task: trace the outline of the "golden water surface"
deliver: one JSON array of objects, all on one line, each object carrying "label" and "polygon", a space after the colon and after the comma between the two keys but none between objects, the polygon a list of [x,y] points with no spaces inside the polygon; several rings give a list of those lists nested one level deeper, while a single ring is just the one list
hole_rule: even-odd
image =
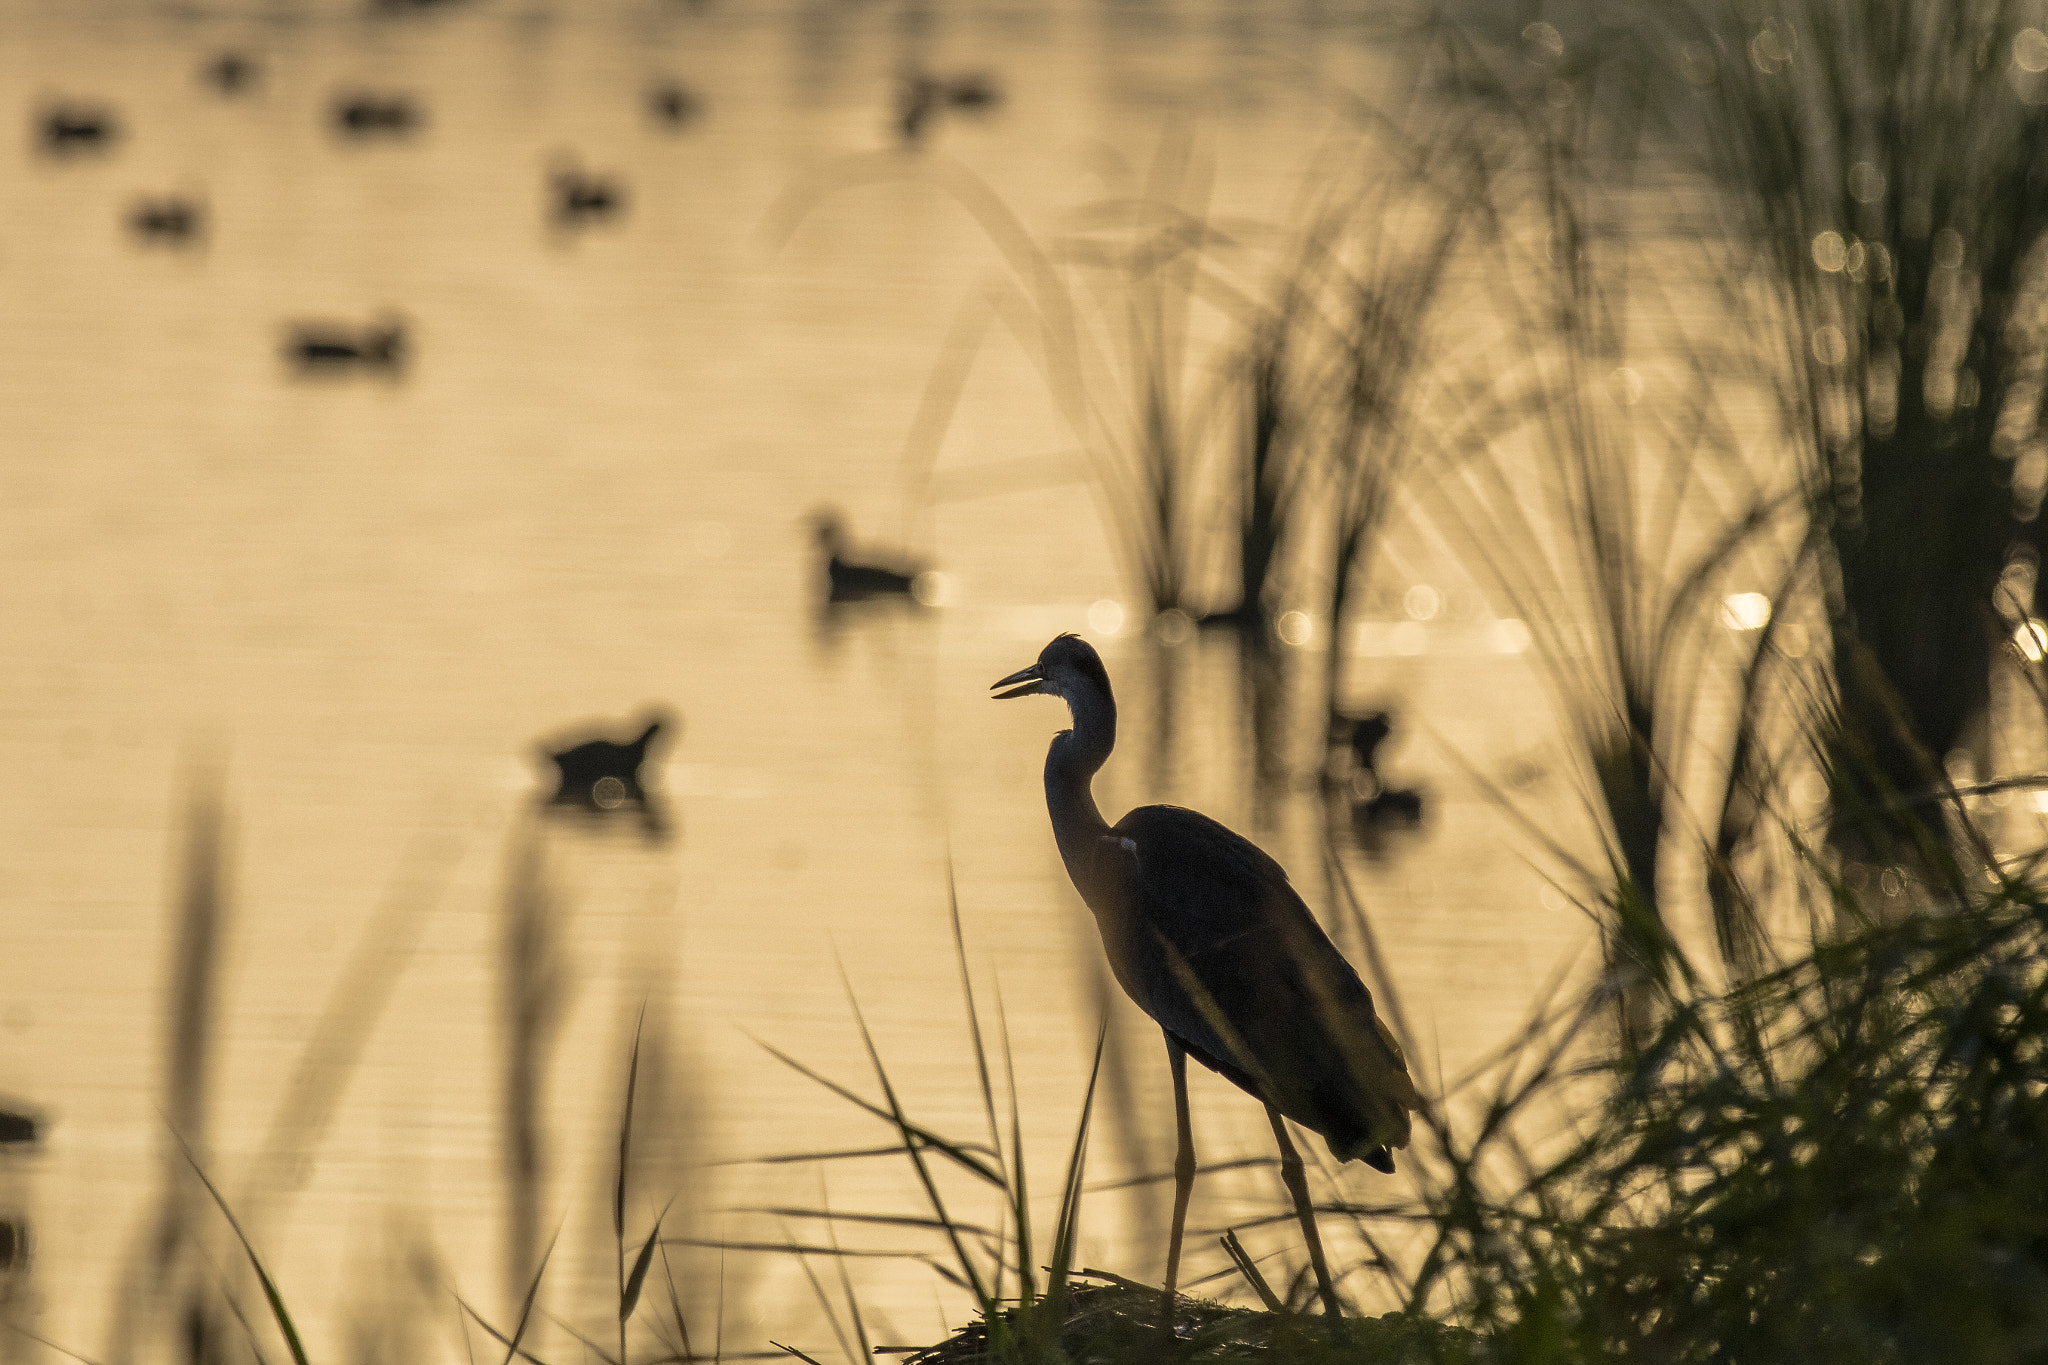
[{"label": "golden water surface", "polygon": [[[924,174],[942,164],[979,177],[1033,233],[1114,192],[1171,131],[1212,158],[1217,218],[1276,225],[1378,69],[1366,36],[1330,14],[1247,3],[482,0],[385,15],[337,2],[9,3],[0,25],[0,1094],[46,1122],[36,1150],[0,1161],[0,1210],[30,1230],[10,1317],[85,1356],[124,1356],[175,1151],[167,1123],[173,943],[192,811],[220,792],[227,869],[196,1147],[325,1359],[409,1313],[423,1354],[465,1359],[451,1289],[496,1323],[516,1318],[504,1122],[507,905],[535,896],[546,932],[534,1236],[558,1236],[542,1306],[603,1343],[615,1301],[611,1187],[626,1061],[643,1007],[642,1142],[625,1235],[736,1241],[828,1241],[827,1225],[765,1208],[920,1213],[920,1195],[901,1157],[758,1165],[752,1158],[886,1145],[889,1128],[769,1056],[764,1042],[870,1097],[879,1093],[851,1003],[919,1122],[978,1139],[983,1123],[948,911],[953,885],[986,1028],[1001,997],[1040,1213],[1049,1221],[1096,1031],[1100,949],[1052,848],[1038,777],[1057,702],[990,706],[985,689],[1065,629],[1100,645],[1124,703],[1123,749],[1097,784],[1107,814],[1159,798],[1199,807],[1265,843],[1320,912],[1329,905],[1312,743],[1256,798],[1237,643],[1211,631],[1172,647],[1147,639],[1080,459],[1025,349],[991,329],[926,468],[904,452],[961,309],[1007,278],[988,233]],[[1529,769],[1558,829],[1579,828],[1535,672],[1493,645],[1478,592],[1417,538],[1379,559],[1376,620],[1347,639],[1351,699],[1397,710],[1388,766],[1427,792],[1427,820],[1368,856],[1348,846],[1426,1092],[1504,1039],[1586,928],[1530,865],[1515,825],[1467,770]],[[653,702],[684,720],[659,762],[674,830],[655,842],[630,821],[536,817],[537,742],[593,724],[623,731]],[[839,1350],[797,1258],[677,1245],[697,1348]],[[1170,1096],[1157,1035],[1123,1001],[1090,1180],[1170,1165]],[[840,506],[858,538],[926,558],[946,575],[944,604],[822,618],[808,514]],[[967,1299],[915,1260],[849,1262],[875,1340],[919,1344],[965,1319]],[[296,323],[369,324],[399,316],[411,348],[403,373],[296,377],[282,350]],[[1158,1198],[1091,1194],[1080,1260],[1131,1275],[1159,1274]],[[946,113],[911,150],[896,135],[898,76],[910,68],[993,72],[1005,98],[982,116]],[[1259,1107],[1206,1073],[1193,1086],[1203,1161],[1268,1150]],[[356,90],[408,94],[425,116],[412,136],[347,140],[333,130],[334,101]],[[1282,1208],[1270,1170],[1205,1179],[1193,1223],[1207,1229]],[[111,108],[120,134],[106,150],[44,155],[36,120],[61,100]],[[550,174],[571,162],[624,188],[623,211],[580,225],[549,219]],[[197,242],[142,242],[126,222],[138,198],[176,194],[204,204]],[[1418,581],[1445,602],[1414,654],[1376,647]],[[847,156],[893,157],[903,171],[806,198]],[[650,117],[644,92],[672,80],[702,103],[680,128]],[[843,1227],[847,1245],[941,1249],[915,1228]],[[257,79],[230,96],[202,78],[219,52],[247,53]],[[1352,1165],[1341,1192],[1374,1199],[1389,1179]],[[1226,1265],[1205,1234],[1190,1240],[1191,1276]],[[1285,1225],[1250,1240],[1298,1262]],[[992,1197],[962,1193],[961,1217],[996,1218]],[[583,1351],[550,1320],[533,1340]]]}]

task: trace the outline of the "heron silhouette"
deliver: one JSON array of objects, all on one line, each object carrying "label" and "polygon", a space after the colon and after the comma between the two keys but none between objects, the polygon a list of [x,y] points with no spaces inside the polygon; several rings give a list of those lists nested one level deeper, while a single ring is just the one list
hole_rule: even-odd
[{"label": "heron silhouette", "polygon": [[1394,1171],[1392,1149],[1407,1147],[1418,1098],[1397,1039],[1375,1013],[1370,993],[1314,919],[1279,864],[1248,840],[1198,812],[1167,805],[1138,806],[1111,827],[1097,810],[1090,783],[1115,746],[1116,708],[1107,672],[1093,647],[1070,633],[1051,640],[1034,664],[995,682],[996,700],[1047,693],[1067,702],[1074,728],[1054,736],[1043,774],[1051,823],[1066,870],[1096,919],[1111,969],[1127,993],[1164,1031],[1174,1088],[1178,1150],[1165,1291],[1169,1303],[1174,1292],[1195,1165],[1186,1083],[1189,1054],[1264,1103],[1279,1148],[1282,1178],[1292,1198],[1327,1314],[1340,1312],[1310,1204],[1301,1160],[1287,1132],[1282,1115],[1323,1136],[1338,1161],[1359,1159],[1384,1172]]}]

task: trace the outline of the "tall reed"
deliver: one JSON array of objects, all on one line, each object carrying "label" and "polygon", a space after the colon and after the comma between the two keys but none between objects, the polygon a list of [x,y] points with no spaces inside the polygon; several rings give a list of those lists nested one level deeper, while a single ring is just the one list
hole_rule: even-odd
[{"label": "tall reed", "polygon": [[553,898],[545,880],[542,845],[538,830],[529,821],[514,838],[508,863],[501,915],[499,998],[502,1057],[501,1134],[507,1205],[502,1286],[508,1304],[530,1297],[542,1263],[542,1208],[548,1167],[542,1111],[546,1073],[564,1004],[565,987]]},{"label": "tall reed", "polygon": [[[1740,977],[1763,965],[1757,905],[1725,873],[1756,833],[1745,812],[1774,796],[1760,758],[1800,735],[1802,688],[1769,637],[1723,629],[1723,599],[1759,577],[1779,592],[1810,581],[1814,567],[1799,484],[1744,438],[1738,409],[1751,376],[1689,330],[1685,315],[1698,280],[1666,249],[1667,227],[1625,180],[1640,151],[1614,136],[1639,93],[1627,86],[1603,96],[1604,68],[1570,66],[1540,23],[1502,54],[1448,29],[1433,46],[1446,85],[1478,112],[1468,143],[1483,209],[1467,217],[1483,295],[1468,289],[1456,304],[1468,317],[1462,351],[1433,377],[1411,427],[1428,445],[1412,488],[1453,547],[1477,563],[1530,632],[1537,662],[1569,735],[1601,850],[1588,862],[1550,821],[1530,829],[1596,902],[1623,1033],[1641,1041],[1654,1026],[1654,998],[1696,963],[1676,952],[1677,907],[1704,898],[1724,970]],[[1702,705],[1717,687],[1737,694],[1727,735],[1702,729]],[[1610,122],[1591,121],[1576,112],[1601,97],[1614,101]],[[1665,881],[1683,864],[1689,874],[1676,895]],[[1711,850],[1695,841],[1703,827],[1721,831]]]},{"label": "tall reed", "polygon": [[1992,655],[2026,618],[1999,620],[1993,590],[2015,552],[2039,561],[2048,454],[2040,433],[2048,310],[2039,248],[2048,216],[2041,152],[2048,125],[2040,14],[2022,4],[1969,0],[1900,7],[1869,0],[1795,0],[1758,13],[1718,0],[1627,10],[1637,36],[1622,55],[1656,97],[1653,112],[1671,135],[1663,153],[1702,172],[1715,192],[1716,224],[1754,264],[1747,316],[1770,341],[1781,406],[1831,558],[1827,586],[1838,704],[1827,748],[1837,846],[1863,861],[1908,857],[1922,875],[1953,881],[1981,857],[1952,843],[1940,802],[1898,804],[1886,795],[1942,789],[1946,756],[1960,745],[1981,751]]},{"label": "tall reed", "polygon": [[[926,464],[935,456],[993,316],[1035,362],[1055,411],[1075,442],[1112,549],[1147,618],[1171,609],[1199,617],[1214,556],[1200,479],[1218,437],[1219,405],[1208,389],[1210,371],[1261,307],[1229,263],[1247,244],[1209,213],[1211,167],[1198,139],[1185,126],[1166,130],[1150,160],[1139,169],[1114,163],[1112,193],[1076,210],[1059,230],[1039,234],[1020,221],[995,190],[960,164],[929,158],[909,167],[895,156],[850,156],[786,195],[770,214],[770,234],[784,238],[823,198],[854,185],[908,176],[926,181],[969,213],[997,251],[1008,273],[968,306],[936,365],[911,433],[911,447]],[[1023,483],[1070,479],[1069,461],[1048,454],[1032,458]],[[1261,552],[1253,546],[1253,575]]]}]

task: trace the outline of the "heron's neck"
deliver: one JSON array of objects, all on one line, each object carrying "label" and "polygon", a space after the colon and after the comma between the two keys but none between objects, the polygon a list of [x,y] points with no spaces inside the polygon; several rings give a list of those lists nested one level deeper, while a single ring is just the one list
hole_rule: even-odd
[{"label": "heron's neck", "polygon": [[1089,841],[1108,833],[1109,828],[1092,798],[1091,779],[1109,758],[1115,742],[1116,712],[1113,700],[1091,689],[1080,689],[1066,698],[1073,718],[1073,728],[1056,735],[1049,749],[1045,769],[1045,784],[1051,822],[1064,859],[1073,867],[1074,857]]}]

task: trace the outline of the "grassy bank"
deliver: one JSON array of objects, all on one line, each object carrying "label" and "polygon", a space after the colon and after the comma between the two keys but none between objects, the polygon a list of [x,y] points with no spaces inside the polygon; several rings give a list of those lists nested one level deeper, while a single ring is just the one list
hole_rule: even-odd
[{"label": "grassy bank", "polygon": [[[972,1361],[1234,1360],[1515,1362],[2039,1359],[2048,1335],[2048,1171],[2039,1158],[2048,1130],[2048,905],[2019,878],[2007,878],[1965,903],[1933,900],[1874,919],[1731,991],[1700,992],[1680,963],[1657,987],[1659,1024],[1637,1047],[1613,1047],[1604,985],[1543,1019],[1485,1080],[1438,1098],[1413,1155],[1414,1192],[1379,1205],[1323,1204],[1325,1220],[1351,1220],[1376,1251],[1395,1224],[1422,1234],[1378,1263],[1354,1267],[1347,1288],[1385,1278],[1407,1302],[1401,1312],[1332,1324],[1309,1311],[1306,1285],[1275,1287],[1237,1250],[1240,1280],[1209,1289],[1266,1302],[1261,1310],[1183,1297],[1167,1332],[1158,1289],[1068,1264],[1074,1225],[1087,1215],[1072,1166],[1047,1280],[1033,1273],[1028,1227],[976,1258],[964,1249],[976,1236],[935,1201],[932,1216],[979,1287],[980,1320],[911,1358],[923,1365]],[[1539,1158],[1521,1119],[1596,1080],[1605,1099],[1576,1109],[1576,1132]],[[927,1132],[884,1102],[916,1160],[972,1160],[965,1145]],[[1864,908],[1837,883],[1838,908],[1857,918]],[[1073,1159],[1086,1159],[1086,1106]]]}]

